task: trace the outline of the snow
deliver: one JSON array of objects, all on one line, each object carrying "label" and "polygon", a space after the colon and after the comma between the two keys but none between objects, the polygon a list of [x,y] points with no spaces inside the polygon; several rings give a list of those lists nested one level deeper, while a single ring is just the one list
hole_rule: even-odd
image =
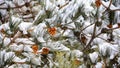
[{"label": "snow", "polygon": [[56,6],[49,1],[51,0],[46,0],[45,6],[46,4],[46,10],[52,11],[55,7]]},{"label": "snow", "polygon": [[75,57],[80,58],[82,55],[83,57],[83,52],[82,52],[79,50],[73,50],[72,52]]},{"label": "snow", "polygon": [[18,62],[22,63],[26,62],[27,58],[22,59],[16,56],[17,57],[13,57],[15,58],[11,61],[18,63],[20,63]]},{"label": "snow", "polygon": [[120,56],[117,61],[120,65]]},{"label": "snow", "polygon": [[35,58],[31,58],[31,62],[36,65],[41,65],[41,61],[39,57],[33,57]]},{"label": "snow", "polygon": [[14,43],[15,44],[11,44],[9,47],[11,50],[16,51],[22,51],[24,47],[24,45],[20,44],[22,45],[18,45]]},{"label": "snow", "polygon": [[0,4],[5,2],[4,1],[4,0],[0,0]]},{"label": "snow", "polygon": [[[109,6],[110,2],[111,1],[106,2],[102,1],[102,2],[107,8]],[[111,10],[120,9],[118,8],[113,5],[111,5],[110,8]]]},{"label": "snow", "polygon": [[5,31],[10,29],[9,24],[10,23],[6,23],[0,26],[0,30],[3,30],[1,29],[5,30]]},{"label": "snow", "polygon": [[32,40],[32,38],[18,38],[14,41],[17,43],[28,44],[30,45],[35,44]]},{"label": "snow", "polygon": [[74,35],[72,31],[68,29],[69,30],[65,30],[65,33],[64,31],[63,36],[69,37],[73,37]]},{"label": "snow", "polygon": [[41,57],[40,59],[41,56],[40,55],[36,55],[30,52],[26,53],[21,53],[28,58],[27,61],[32,61],[30,62],[36,65],[41,65]]},{"label": "snow", "polygon": [[113,45],[111,46],[110,47],[110,52],[109,50],[110,55],[110,59],[114,59],[114,58],[119,52],[119,46],[117,45]]},{"label": "snow", "polygon": [[104,56],[106,56],[108,48],[108,46],[112,45],[108,43],[103,43],[99,45],[99,52]]},{"label": "snow", "polygon": [[[108,41],[109,35],[109,33],[105,33],[100,35],[96,37],[91,38],[93,34],[96,18],[97,17],[93,15],[96,15],[97,8],[95,5],[95,1],[97,0],[83,0],[85,1],[79,0],[39,0],[40,2],[35,1],[31,0],[11,0],[13,1],[4,0],[0,0],[0,4],[3,3],[5,1],[5,4],[1,5],[0,5],[0,9],[2,7],[8,7],[7,4],[11,5],[9,6],[11,7],[15,7],[14,3],[18,3],[18,5],[22,5],[25,4],[22,8],[19,8],[11,9],[9,13],[7,10],[3,9],[0,10],[1,16],[1,18],[6,20],[10,18],[9,15],[11,12],[11,17],[12,21],[10,23],[9,20],[5,22],[0,21],[0,45],[4,45],[0,47],[0,67],[2,63],[3,64],[4,64],[4,60],[6,61],[10,58],[12,58],[12,62],[16,63],[11,65],[7,65],[4,67],[11,68],[16,68],[14,67],[21,68],[30,68],[30,64],[34,68],[38,65],[39,66],[44,66],[41,68],[45,68],[49,67],[52,68],[53,66],[58,67],[65,65],[72,66],[75,59],[79,61],[80,61],[80,65],[73,65],[82,68],[87,68],[85,64],[95,64],[96,68],[101,68],[104,66],[103,59],[106,58],[107,62],[106,60],[107,65],[110,60],[117,59],[117,61],[120,65],[120,56],[119,52],[120,42],[120,29],[118,28],[113,30],[113,40],[115,41]],[[101,26],[97,26],[96,29],[95,35],[96,35],[100,33],[102,28],[106,28],[110,29],[106,26],[109,24],[109,18],[109,14],[105,14],[105,18],[103,21],[101,17],[103,16],[102,12],[106,9],[105,7],[101,5],[98,9],[99,9],[99,16],[98,20],[103,24]],[[75,36],[73,32],[78,30],[78,35],[80,31],[87,39],[87,44],[83,44],[81,43],[81,39],[78,38],[81,36]],[[48,23],[50,27],[55,27],[57,31],[55,35],[51,36],[47,30],[49,28]],[[118,22],[113,24],[113,28],[114,28],[118,27],[119,17],[119,11],[115,12],[115,18]],[[90,42],[91,39],[93,39],[89,46],[87,47],[92,51],[84,52],[81,50]],[[44,46],[48,48],[50,52],[46,55],[42,55],[42,48],[44,48]],[[35,54],[31,46],[35,44],[39,46],[38,47],[37,54]],[[30,16],[35,16],[35,17],[34,21],[33,18],[28,20],[30,22],[23,22],[27,20],[25,20],[21,19]],[[62,60],[60,56],[59,55],[60,58],[56,60],[56,53],[59,52],[62,54]],[[113,4],[109,8],[113,10],[120,8],[118,4],[116,8]],[[109,6],[110,1],[102,1],[102,2],[105,6]],[[19,28],[14,31],[12,31],[10,25],[11,23],[15,28]],[[89,60],[83,61],[85,57],[83,57],[86,52],[87,54],[87,59],[90,59],[90,63]],[[77,19],[72,19],[75,17],[76,13],[80,13],[80,14]],[[47,60],[48,64],[44,64],[44,60],[42,59],[43,57]],[[26,7],[26,2],[30,2],[31,1],[30,6]],[[28,11],[26,10],[30,10],[31,14],[23,15]],[[48,11],[50,11],[50,16],[48,19],[47,12]],[[23,55],[16,55],[17,52],[21,54]],[[63,61],[66,63],[60,62],[60,63],[57,61]],[[19,12],[20,11],[22,13],[16,13],[15,11]],[[86,29],[81,32],[82,28],[83,30],[85,27]],[[88,25],[92,24],[92,23],[94,24],[88,27]],[[64,30],[63,27],[67,27]],[[116,63],[114,63],[114,68]],[[95,65],[90,65],[90,66],[94,66]],[[80,7],[80,11],[78,11],[79,9]],[[25,62],[29,62],[28,64]],[[86,51],[88,50],[83,50]],[[63,65],[60,64],[62,63]],[[72,67],[75,68],[77,67]]]},{"label": "snow", "polygon": [[70,49],[58,41],[59,42],[49,42],[46,46],[50,48],[51,51],[70,51]]},{"label": "snow", "polygon": [[9,59],[14,58],[15,54],[14,52],[6,52],[6,50],[2,50],[4,51],[0,51],[0,58],[1,56],[0,60],[0,64],[5,64],[3,63],[9,60]]},{"label": "snow", "polygon": [[41,23],[37,26],[36,26],[32,33],[34,37],[35,36],[39,42],[45,42],[44,38],[43,37],[46,31],[45,26],[46,28],[46,24],[45,23]]},{"label": "snow", "polygon": [[96,63],[97,61],[98,56],[98,52],[92,52],[94,53],[90,53],[89,56],[91,60],[92,63]]},{"label": "snow", "polygon": [[22,22],[22,24],[21,22],[19,26],[18,26],[21,31],[23,31],[23,34],[28,34],[27,30],[28,30],[31,25],[32,27],[32,23],[26,22]]},{"label": "snow", "polygon": [[97,68],[102,68],[103,64],[100,62],[99,62],[94,66]]},{"label": "snow", "polygon": [[119,53],[119,49],[118,45],[113,45],[109,43],[105,43],[105,42],[99,45],[99,51],[103,57],[104,56],[109,55],[110,59],[112,59]]},{"label": "snow", "polygon": [[25,45],[24,47],[24,51],[30,52],[34,52],[33,51],[30,45]]},{"label": "snow", "polygon": [[9,44],[10,44],[11,40],[10,38],[4,38],[4,40],[3,45],[6,46]]}]

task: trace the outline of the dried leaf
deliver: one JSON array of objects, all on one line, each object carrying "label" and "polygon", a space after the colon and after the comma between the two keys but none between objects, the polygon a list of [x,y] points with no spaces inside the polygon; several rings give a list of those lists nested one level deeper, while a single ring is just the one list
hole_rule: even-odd
[{"label": "dried leaf", "polygon": [[1,33],[5,34],[5,30],[2,28],[0,31]]},{"label": "dried leaf", "polygon": [[43,55],[47,55],[49,53],[49,49],[47,47],[43,47],[42,50],[41,54]]},{"label": "dried leaf", "polygon": [[118,28],[120,28],[120,23],[116,24],[118,25]]},{"label": "dried leaf", "polygon": [[50,28],[48,28],[48,31],[50,35],[54,36],[56,33],[56,28],[54,27]]},{"label": "dried leaf", "polygon": [[36,54],[37,54],[38,49],[38,45],[35,45],[35,43],[32,47],[33,53]]},{"label": "dried leaf", "polygon": [[97,0],[95,1],[96,7],[100,7],[101,5],[101,1],[99,0]]},{"label": "dried leaf", "polygon": [[75,65],[79,65],[80,64],[80,60],[76,59],[75,58],[74,63]]},{"label": "dried leaf", "polygon": [[87,40],[87,38],[82,34],[80,39],[83,44],[86,44]]},{"label": "dried leaf", "polygon": [[106,26],[109,28],[112,28],[112,24],[110,24]]}]

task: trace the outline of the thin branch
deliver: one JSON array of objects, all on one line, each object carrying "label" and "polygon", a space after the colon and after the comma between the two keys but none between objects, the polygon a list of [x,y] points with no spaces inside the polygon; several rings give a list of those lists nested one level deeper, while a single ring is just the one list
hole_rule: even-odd
[{"label": "thin branch", "polygon": [[92,36],[90,40],[83,50],[84,51],[88,48],[94,39],[95,38],[96,28],[96,23],[95,23],[93,32]]},{"label": "thin branch", "polygon": [[70,3],[68,1],[67,3],[59,7],[59,10],[63,8],[64,7]]},{"label": "thin branch", "polygon": [[87,28],[93,25],[95,23],[93,23],[80,30],[80,34]]},{"label": "thin branch", "polygon": [[104,7],[107,9],[101,13],[104,14],[107,10],[114,11],[120,11],[120,9],[113,9],[115,10],[110,9],[110,7],[112,4],[112,0],[110,0],[109,6],[108,7],[101,2],[101,3],[103,6]]},{"label": "thin branch", "polygon": [[108,7],[109,9],[112,4],[112,0],[110,0],[110,3]]}]

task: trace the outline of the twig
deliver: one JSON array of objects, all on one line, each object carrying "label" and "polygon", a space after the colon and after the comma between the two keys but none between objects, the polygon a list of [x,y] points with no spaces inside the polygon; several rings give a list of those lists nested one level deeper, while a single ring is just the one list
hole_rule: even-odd
[{"label": "twig", "polygon": [[108,7],[101,2],[102,4],[106,9],[106,10],[101,13],[104,14],[107,10],[114,11],[120,11],[120,9],[113,9],[115,10],[110,9],[110,7],[112,4],[112,0],[110,0],[109,6]]},{"label": "twig", "polygon": [[92,36],[90,40],[83,50],[84,51],[88,48],[94,39],[95,37],[96,27],[96,23],[95,23],[93,32]]},{"label": "twig", "polygon": [[59,7],[59,10],[63,8],[64,7],[70,3],[68,1],[67,3]]},{"label": "twig", "polygon": [[93,22],[92,24],[91,24],[80,30],[80,34],[87,28],[94,24]]}]

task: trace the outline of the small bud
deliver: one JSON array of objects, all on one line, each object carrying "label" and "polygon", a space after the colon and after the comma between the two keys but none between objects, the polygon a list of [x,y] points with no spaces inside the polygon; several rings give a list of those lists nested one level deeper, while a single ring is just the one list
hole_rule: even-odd
[{"label": "small bud", "polygon": [[32,47],[33,53],[37,54],[38,49],[38,45],[34,45],[36,44],[32,45]]},{"label": "small bud", "polygon": [[117,23],[118,27],[119,29],[120,27],[120,23]]},{"label": "small bud", "polygon": [[80,39],[83,44],[86,44],[87,43],[87,39],[82,33]]},{"label": "small bud", "polygon": [[111,30],[106,28],[102,28],[101,33],[111,33],[113,31]]},{"label": "small bud", "polygon": [[101,33],[107,33],[108,29],[106,28],[102,28]]},{"label": "small bud", "polygon": [[59,7],[60,7],[60,5],[56,5]]},{"label": "small bud", "polygon": [[25,4],[26,7],[29,7],[30,5],[29,1],[28,3],[27,1]]},{"label": "small bud", "polygon": [[51,27],[53,28],[48,28],[48,33],[53,36],[55,35],[57,31],[55,27]]},{"label": "small bud", "polygon": [[79,59],[75,59],[74,62],[75,65],[79,65],[81,63]]},{"label": "small bud", "polygon": [[106,26],[109,28],[112,28],[112,24],[110,24]]},{"label": "small bud", "polygon": [[102,25],[102,22],[97,21],[96,23],[96,27],[97,25],[98,27]]},{"label": "small bud", "polygon": [[43,47],[42,50],[41,54],[43,55],[47,55],[49,53],[49,49],[47,47]]}]

